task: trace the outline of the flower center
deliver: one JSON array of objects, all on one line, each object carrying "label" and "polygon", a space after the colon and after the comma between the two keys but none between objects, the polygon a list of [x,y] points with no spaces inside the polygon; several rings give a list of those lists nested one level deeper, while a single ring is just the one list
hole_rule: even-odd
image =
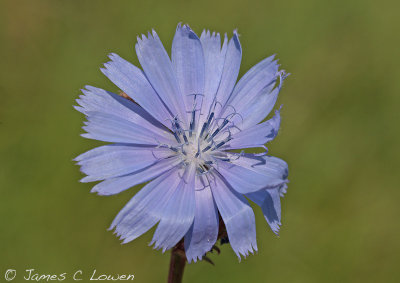
[{"label": "flower center", "polygon": [[233,123],[229,120],[232,118],[232,114],[231,114],[224,118],[215,119],[213,110],[206,118],[202,125],[198,125],[198,121],[196,121],[196,110],[192,110],[190,122],[188,129],[184,129],[183,124],[177,117],[170,121],[172,125],[171,130],[177,143],[173,145],[159,145],[168,148],[181,158],[183,166],[193,164],[197,167],[197,172],[201,174],[206,173],[212,169],[217,164],[218,160],[225,161],[229,161],[238,154],[225,152],[223,147],[232,139],[230,128],[234,127]]},{"label": "flower center", "polygon": [[186,153],[185,157],[188,162],[194,162],[196,161],[198,156],[196,156],[196,155],[198,151],[197,147],[193,142],[189,142],[186,146],[185,144],[183,148]]}]

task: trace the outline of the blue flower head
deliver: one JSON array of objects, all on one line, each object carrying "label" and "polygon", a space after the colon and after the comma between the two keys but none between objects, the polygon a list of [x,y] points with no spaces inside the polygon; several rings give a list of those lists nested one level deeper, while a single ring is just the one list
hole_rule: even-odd
[{"label": "blue flower head", "polygon": [[222,41],[220,34],[203,31],[200,38],[186,25],[178,25],[173,41],[170,59],[155,30],[137,39],[136,52],[143,71],[114,53],[109,56],[110,60],[101,71],[123,92],[122,96],[88,85],[78,100],[76,109],[86,115],[83,137],[111,143],[93,149],[75,158],[85,176],[81,182],[101,181],[91,189],[101,195],[114,195],[141,183],[148,182],[125,206],[116,217],[110,227],[127,244],[158,224],[151,243],[156,248],[164,251],[173,247],[183,239],[186,256],[189,262],[201,260],[217,241],[220,224],[224,224],[232,248],[239,258],[257,250],[254,212],[246,199],[251,200],[261,207],[266,220],[276,234],[281,224],[281,213],[280,198],[286,191],[288,168],[284,160],[264,154],[237,153],[241,149],[262,147],[277,136],[280,123],[279,109],[271,119],[262,122],[273,108],[286,75],[284,71],[278,71],[279,66],[273,56],[266,58],[249,70],[236,85],[242,54],[237,31],[229,41],[227,35]]}]

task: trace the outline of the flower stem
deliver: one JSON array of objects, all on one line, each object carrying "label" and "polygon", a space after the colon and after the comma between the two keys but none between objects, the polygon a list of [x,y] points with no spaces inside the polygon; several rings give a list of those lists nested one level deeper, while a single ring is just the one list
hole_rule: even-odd
[{"label": "flower stem", "polygon": [[186,262],[186,257],[184,252],[182,243],[179,243],[172,249],[171,254],[169,272],[168,279],[168,283],[180,283],[182,282],[183,274]]}]

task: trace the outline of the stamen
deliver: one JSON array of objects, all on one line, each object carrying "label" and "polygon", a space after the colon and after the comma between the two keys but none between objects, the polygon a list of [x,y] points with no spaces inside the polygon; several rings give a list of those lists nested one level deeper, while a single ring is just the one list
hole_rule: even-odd
[{"label": "stamen", "polygon": [[232,139],[228,139],[226,140],[225,140],[216,145],[213,149],[214,150],[215,150],[219,148],[225,144]]},{"label": "stamen", "polygon": [[226,117],[232,116],[228,119],[232,119],[235,115],[238,115],[241,119],[243,124],[243,120],[244,120],[242,115],[240,113],[236,112],[230,114]]},{"label": "stamen", "polygon": [[184,132],[182,132],[182,134],[186,144],[188,143],[188,140]]},{"label": "stamen", "polygon": [[196,110],[194,109],[193,108],[192,113],[190,125],[189,137],[192,137],[192,133],[195,127],[195,116]]},{"label": "stamen", "polygon": [[223,158],[217,157],[219,160],[228,162],[232,161],[228,158]]},{"label": "stamen", "polygon": [[205,124],[204,122],[200,133],[200,138],[201,138],[204,132],[207,125],[206,121]]},{"label": "stamen", "polygon": [[264,152],[254,154],[254,156],[263,156],[267,155],[268,151],[268,148],[264,145],[259,146],[265,150]]},{"label": "stamen", "polygon": [[201,131],[200,136],[201,138],[203,135],[205,130],[208,129],[209,126],[214,116],[214,112],[212,112],[209,117],[206,123],[204,123]]},{"label": "stamen", "polygon": [[[221,106],[221,111],[224,110],[220,102],[214,100],[210,108],[205,120],[202,120],[202,126],[199,133],[200,124],[196,120],[202,117],[201,109],[196,109],[197,104],[201,102],[196,99],[198,94],[194,94],[193,106],[192,110],[187,111],[190,121],[187,129],[186,124],[179,120],[177,116],[170,120],[172,125],[171,132],[176,140],[171,145],[165,144],[160,144],[156,146],[171,149],[171,157],[177,156],[180,157],[183,167],[194,166],[197,175],[200,176],[204,175],[204,181],[207,180],[209,184],[215,176],[209,173],[213,170],[218,170],[221,161],[231,162],[239,157],[243,154],[235,155],[230,155],[220,149],[232,139],[231,129],[236,127],[233,121],[234,115],[240,115],[232,106],[233,112],[222,118],[218,118],[217,104]],[[185,173],[181,177],[185,183]],[[152,153],[155,158],[157,158],[156,154]]]},{"label": "stamen", "polygon": [[228,119],[224,119],[224,121],[221,126],[218,127],[212,134],[209,138],[208,141],[209,142],[225,127],[229,122],[229,120]]},{"label": "stamen", "polygon": [[203,152],[203,153],[210,149],[212,147],[209,145],[201,151]]},{"label": "stamen", "polygon": [[151,150],[151,152],[154,158],[159,161],[165,159],[172,157],[172,156],[167,157],[165,158],[157,157],[153,150]]},{"label": "stamen", "polygon": [[240,133],[242,131],[239,127],[233,124],[234,125],[229,126],[229,128],[236,128]]},{"label": "stamen", "polygon": [[181,141],[179,137],[175,131],[173,131],[173,134],[178,143],[181,143]]},{"label": "stamen", "polygon": [[234,159],[232,157],[231,160],[237,160],[242,156],[243,156],[245,152],[244,151],[243,149],[239,154],[234,154],[232,155],[237,158]]},{"label": "stamen", "polygon": [[184,132],[179,123],[178,119],[175,116],[174,121],[173,127],[174,129],[174,135],[178,142],[179,143],[181,143],[181,141],[179,137],[180,136],[177,136],[176,132],[182,135],[185,141],[185,143],[188,143],[188,140]]},{"label": "stamen", "polygon": [[179,150],[177,148],[170,146],[168,148],[175,152],[178,152]]},{"label": "stamen", "polygon": [[195,122],[196,109],[197,103],[196,102],[197,94],[194,94],[194,99],[193,108],[191,112],[191,119],[190,126],[189,137],[192,137],[192,133],[195,127],[195,124],[196,120]]},{"label": "stamen", "polygon": [[221,109],[222,109],[223,106],[222,105],[220,102],[215,100],[214,102],[213,111],[215,111],[217,105],[220,105]]},{"label": "stamen", "polygon": [[209,126],[214,116],[214,112],[212,112],[209,117],[207,122],[207,126]]},{"label": "stamen", "polygon": [[[184,177],[184,176],[179,173],[181,172],[178,172],[178,176],[179,176],[181,180],[182,178],[182,180],[185,184],[189,184],[188,183]],[[183,164],[186,166],[188,165]]]},{"label": "stamen", "polygon": [[203,174],[205,171],[200,167],[197,168],[197,170],[201,173],[199,174]]},{"label": "stamen", "polygon": [[228,128],[228,130],[229,134],[227,138],[226,138],[215,146],[212,150],[215,150],[219,148],[231,140],[232,140],[231,134],[229,130]]}]

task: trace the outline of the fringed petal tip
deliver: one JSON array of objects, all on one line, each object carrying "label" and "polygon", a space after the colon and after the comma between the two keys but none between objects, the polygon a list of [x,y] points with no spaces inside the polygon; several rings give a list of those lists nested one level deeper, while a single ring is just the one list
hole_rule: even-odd
[{"label": "fringed petal tip", "polygon": [[272,231],[276,236],[277,237],[279,238],[280,237],[279,232],[280,232],[280,228],[282,225],[283,224],[279,221],[278,223],[278,221],[274,221],[274,222],[269,223],[269,225]]},{"label": "fringed petal tip", "polygon": [[284,197],[284,196],[287,192],[288,185],[287,187],[287,184],[291,181],[287,180],[286,179],[286,183],[281,186],[278,190],[279,190],[279,193],[280,197]]},{"label": "fringed petal tip", "polygon": [[95,185],[91,190],[90,192],[96,194],[100,196],[110,196],[115,194],[109,192],[103,191],[99,191]]},{"label": "fringed petal tip", "polygon": [[196,256],[192,258],[187,258],[187,261],[189,264],[193,262],[194,263],[198,262],[196,261],[201,261],[203,257],[204,256]]},{"label": "fringed petal tip", "polygon": [[191,31],[192,31],[192,30],[188,24],[184,24],[181,22],[180,21],[177,25],[176,31],[182,30]]},{"label": "fringed petal tip", "polygon": [[183,34],[187,34],[189,38],[194,39],[200,40],[196,33],[192,30],[188,24],[183,24],[179,23],[176,30],[177,34],[179,32]]},{"label": "fringed petal tip", "polygon": [[[88,133],[84,133],[80,134],[80,136],[88,139],[95,139]],[[82,127],[86,132],[86,126],[85,126],[83,127]]]},{"label": "fringed petal tip", "polygon": [[[93,182],[93,179],[92,181],[90,176],[86,176],[79,180],[81,183],[86,183]],[[96,192],[92,190],[94,189],[93,187],[91,191],[92,193],[94,192]]]},{"label": "fringed petal tip", "polygon": [[[219,32],[213,31],[211,34],[210,30],[204,28],[201,34],[201,39],[208,39],[206,40],[212,39],[216,39],[220,40],[221,36]],[[224,33],[224,37],[226,41],[227,37],[227,33]]]},{"label": "fringed petal tip", "polygon": [[240,263],[242,258],[245,259],[251,254],[253,255],[257,253],[258,251],[257,245],[256,242],[255,242],[250,245],[250,246],[246,248],[242,248],[234,251],[238,258],[238,259]]},{"label": "fringed petal tip", "polygon": [[[278,78],[279,76],[279,83],[278,87],[277,87],[279,91],[280,91],[283,85],[284,80],[290,75],[291,75],[290,73],[286,73],[286,71],[284,70],[279,70],[276,75]],[[279,64],[278,66],[280,66]]]},{"label": "fringed petal tip", "polygon": [[164,253],[168,250],[174,247],[172,246],[168,246],[161,242],[155,241],[157,240],[152,240],[148,245],[150,248],[151,246],[153,250],[161,250],[162,253]]},{"label": "fringed petal tip", "polygon": [[205,256],[206,258],[206,254],[209,252],[212,252],[212,249],[208,250],[208,251],[201,254],[197,254],[191,255],[186,254],[187,261],[189,264],[192,263],[196,263],[198,261],[202,261]]},{"label": "fringed petal tip", "polygon": [[108,58],[113,61],[118,60],[119,57],[120,59],[119,55],[115,54],[117,53],[112,52],[108,54]]},{"label": "fringed petal tip", "polygon": [[210,30],[203,29],[202,33],[201,34],[201,38],[208,37],[210,37]]},{"label": "fringed petal tip", "polygon": [[241,44],[239,40],[239,33],[238,35],[237,30],[234,30],[232,39],[231,39],[234,43],[237,50],[239,50],[240,54],[241,55],[242,55],[242,51]]},{"label": "fringed petal tip", "polygon": [[[85,114],[85,109],[83,107],[74,105],[73,108],[79,112],[82,112],[80,113]],[[77,98],[77,102],[79,103],[78,100]]]},{"label": "fringed petal tip", "polygon": [[150,32],[149,30],[147,33],[147,35],[143,34],[139,35],[135,38],[137,38],[137,44],[139,44],[146,40],[153,38],[158,38],[158,35],[154,29],[153,27]]},{"label": "fringed petal tip", "polygon": [[124,235],[120,234],[115,231],[115,232],[112,233],[117,237],[120,242],[121,245],[124,245],[132,241],[133,241],[133,239],[129,239],[129,237],[125,237]]},{"label": "fringed petal tip", "polygon": [[112,224],[107,230],[108,231],[112,231],[112,234],[116,236],[121,243],[121,245],[127,244],[137,238],[135,237],[131,237],[129,234],[129,232],[119,229],[118,229],[117,225]]}]

